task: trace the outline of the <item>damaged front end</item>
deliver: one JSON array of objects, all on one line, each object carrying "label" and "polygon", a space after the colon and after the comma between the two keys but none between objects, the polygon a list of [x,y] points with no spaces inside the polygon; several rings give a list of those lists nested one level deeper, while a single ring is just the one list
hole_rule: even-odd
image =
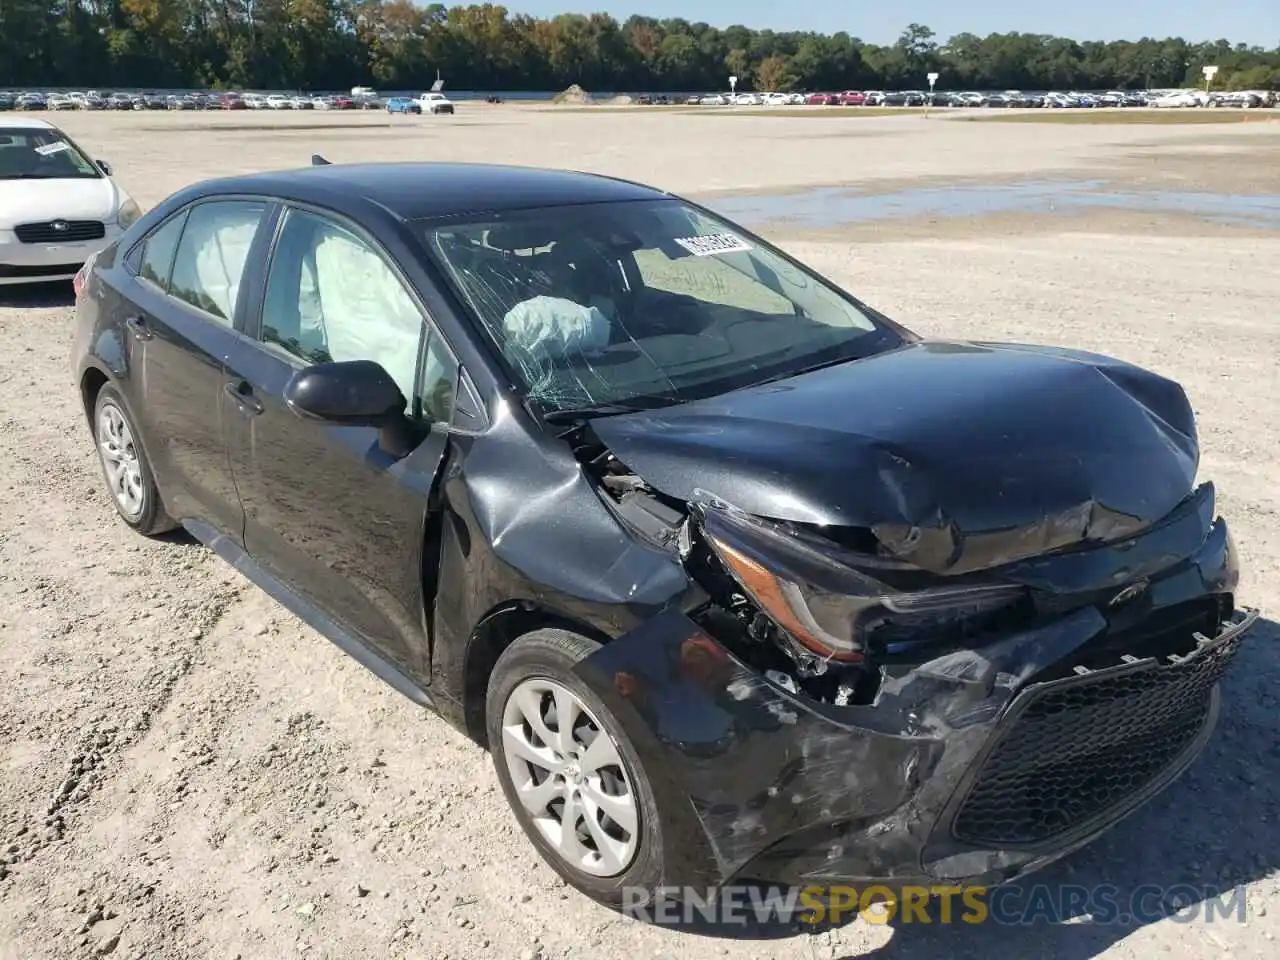
[{"label": "damaged front end", "polygon": [[[684,797],[711,852],[714,877],[800,883],[885,880],[930,883],[997,883],[1043,865],[1093,839],[1169,783],[1194,759],[1209,736],[1218,710],[1217,682],[1257,614],[1234,609],[1238,571],[1231,536],[1215,512],[1213,485],[1198,487],[1158,523],[1112,529],[1111,539],[1031,555],[1014,541],[985,543],[1004,563],[943,575],[901,559],[902,544],[876,530],[762,519],[704,492],[683,503],[652,490],[606,455],[616,468],[604,485],[625,522],[678,553],[711,602],[694,612],[664,614],[608,645],[578,667],[623,723],[649,767],[664,770],[668,795]],[[668,809],[672,832],[688,828]]]}]

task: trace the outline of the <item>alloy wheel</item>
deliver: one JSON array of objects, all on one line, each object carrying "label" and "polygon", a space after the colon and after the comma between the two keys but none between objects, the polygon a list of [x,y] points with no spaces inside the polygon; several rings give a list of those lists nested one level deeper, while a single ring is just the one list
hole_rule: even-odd
[{"label": "alloy wheel", "polygon": [[528,678],[516,685],[503,708],[502,749],[518,798],[545,839],[570,866],[596,877],[613,877],[625,871],[634,859],[639,845],[639,810],[631,776],[614,740],[578,696],[562,684],[543,678]]},{"label": "alloy wheel", "polygon": [[130,427],[121,410],[113,403],[104,403],[99,411],[97,438],[99,451],[111,491],[122,511],[129,517],[135,517],[141,514],[145,505],[142,472]]}]

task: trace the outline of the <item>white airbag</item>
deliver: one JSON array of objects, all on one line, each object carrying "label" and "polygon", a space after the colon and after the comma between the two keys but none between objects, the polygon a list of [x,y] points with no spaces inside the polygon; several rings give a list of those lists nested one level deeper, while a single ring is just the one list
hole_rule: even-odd
[{"label": "white airbag", "polygon": [[506,352],[514,358],[540,360],[559,358],[572,351],[591,352],[602,350],[610,341],[610,324],[603,312],[595,306],[585,307],[567,299],[545,296],[537,296],[519,303],[506,313],[503,322]]},{"label": "white airbag", "polygon": [[322,239],[315,250],[315,281],[322,310],[325,340],[333,361],[372,360],[382,365],[397,383],[406,399],[411,400],[414,394],[414,377],[422,327],[420,312],[399,279],[382,259],[364,244],[342,233],[331,232]]},{"label": "white airbag", "polygon": [[[193,216],[188,227],[200,232],[196,238],[195,271],[198,291],[207,295],[217,313],[229,320],[234,316],[235,304],[244,268],[258,225],[256,213],[249,217],[226,217],[210,218]],[[175,286],[181,286],[179,278],[175,278]]]}]

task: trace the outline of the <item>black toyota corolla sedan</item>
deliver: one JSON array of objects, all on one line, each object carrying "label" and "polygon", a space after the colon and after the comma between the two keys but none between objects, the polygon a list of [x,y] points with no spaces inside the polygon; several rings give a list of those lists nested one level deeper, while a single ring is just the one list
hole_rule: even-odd
[{"label": "black toyota corolla sedan", "polygon": [[1089,842],[1167,785],[1202,751],[1220,708],[1218,681],[1257,614],[1236,607],[1237,558],[1210,483],[1196,484],[1199,450],[1191,406],[1178,384],[1115,359],[1057,347],[923,340],[740,226],[668,193],[603,176],[489,165],[327,163],[303,169],[204,182],[177,193],[146,215],[80,272],[73,371],[113,503],[126,524],[149,536],[181,526],[378,676],[487,746],[513,813],[548,863],[585,894],[617,906],[626,887],[765,882],[1002,883]]}]

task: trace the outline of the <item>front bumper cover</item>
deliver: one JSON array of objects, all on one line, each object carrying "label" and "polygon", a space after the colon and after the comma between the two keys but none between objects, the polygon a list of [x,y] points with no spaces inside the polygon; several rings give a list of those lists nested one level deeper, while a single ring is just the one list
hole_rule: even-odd
[{"label": "front bumper cover", "polygon": [[0,285],[63,281],[73,278],[84,262],[116,240],[122,232],[117,224],[109,222],[105,224],[105,235],[99,239],[55,244],[30,244],[19,242],[13,232],[0,230]]},{"label": "front bumper cover", "polygon": [[[1038,628],[1008,636],[979,650],[956,651],[885,678],[874,705],[838,707],[799,697],[767,681],[685,614],[668,611],[602,648],[575,668],[617,717],[649,771],[668,848],[679,851],[667,882],[693,885],[742,879],[787,883],[878,882],[994,885],[1041,867],[1094,839],[1170,783],[1199,754],[1211,732],[1219,709],[1217,681],[1258,614],[1239,611],[1181,658],[1137,658],[1120,652],[1110,666],[1070,671],[1070,664],[1108,635],[1109,623],[1097,606],[1087,606]],[[1213,598],[1211,589],[1232,561],[1225,528],[1219,527],[1196,556],[1151,590],[1169,606]],[[1095,782],[1117,750],[1133,747],[1132,735],[1168,747],[1157,767],[1118,785]],[[1040,797],[1041,813],[1029,818],[1016,812],[1030,801],[1027,789],[1049,776],[1062,777],[1061,791],[1086,790],[1094,806],[1067,795]],[[1027,759],[1026,744],[1042,744],[1055,755]],[[1054,726],[1053,714],[1066,711],[1069,723]]]}]

